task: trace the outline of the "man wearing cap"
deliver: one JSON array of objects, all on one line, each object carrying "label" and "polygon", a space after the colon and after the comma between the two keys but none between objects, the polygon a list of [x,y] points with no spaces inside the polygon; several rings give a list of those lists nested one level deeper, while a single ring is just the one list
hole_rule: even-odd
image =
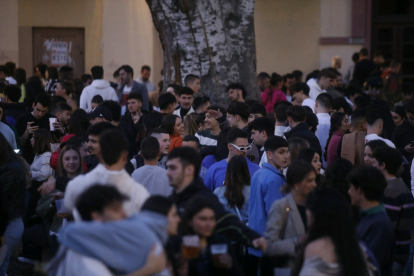
[{"label": "man wearing cap", "polygon": [[93,125],[100,122],[109,122],[109,124],[112,120],[112,115],[111,111],[107,108],[106,107],[98,106],[90,113],[89,114],[90,121],[91,125]]},{"label": "man wearing cap", "polygon": [[379,77],[372,77],[368,79],[365,86],[366,93],[370,96],[372,100],[380,99],[380,90],[383,86],[383,82],[381,78]]}]

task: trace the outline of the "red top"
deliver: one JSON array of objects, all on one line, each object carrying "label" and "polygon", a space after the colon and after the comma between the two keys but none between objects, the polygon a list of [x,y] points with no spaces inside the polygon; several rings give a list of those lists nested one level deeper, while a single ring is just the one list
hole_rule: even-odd
[{"label": "red top", "polygon": [[182,147],[183,137],[181,137],[181,136],[177,134],[172,134],[174,135],[170,135],[170,141],[171,139],[170,143],[169,152],[175,148]]},{"label": "red top", "polygon": [[[58,160],[60,152],[60,147],[57,152],[53,152],[50,158],[50,166],[53,170],[57,171]],[[70,138],[76,136],[73,134],[68,134],[70,135],[65,135],[62,139],[61,143],[63,143],[70,139]],[[87,168],[85,163],[83,163],[83,169],[85,173],[87,172]]]},{"label": "red top", "polygon": [[327,163],[328,165],[334,161],[338,156],[337,157],[337,152],[340,140],[344,135],[345,134],[338,130],[333,133],[330,141],[328,146],[327,157]]},{"label": "red top", "polygon": [[262,105],[266,108],[266,112],[269,113],[270,113],[274,112],[273,108],[276,103],[282,101],[287,101],[287,99],[285,95],[281,90],[277,89],[273,89],[273,92],[271,96],[269,96],[270,89],[266,89],[265,91],[261,93],[261,97]]}]

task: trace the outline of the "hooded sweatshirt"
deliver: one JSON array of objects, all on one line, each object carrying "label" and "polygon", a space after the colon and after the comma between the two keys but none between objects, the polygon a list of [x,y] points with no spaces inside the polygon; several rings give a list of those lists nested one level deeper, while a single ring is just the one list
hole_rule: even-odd
[{"label": "hooded sweatshirt", "polygon": [[80,108],[84,109],[87,112],[91,112],[91,104],[92,98],[96,95],[101,95],[104,101],[105,100],[112,100],[118,102],[118,98],[114,89],[111,87],[109,82],[105,80],[101,79],[95,79],[91,84],[91,85],[85,87],[82,92],[80,99]]},{"label": "hooded sweatshirt", "polygon": [[116,275],[121,275],[133,272],[143,267],[151,250],[153,245],[157,245],[161,253],[168,238],[168,219],[163,215],[149,211],[143,211],[125,220],[106,222],[78,222],[70,224],[60,230],[59,237],[59,241],[62,245],[58,252],[47,268],[49,275],[86,275],[83,270],[75,273],[78,268],[75,265],[67,263],[76,255],[77,258],[91,258],[106,267]]}]

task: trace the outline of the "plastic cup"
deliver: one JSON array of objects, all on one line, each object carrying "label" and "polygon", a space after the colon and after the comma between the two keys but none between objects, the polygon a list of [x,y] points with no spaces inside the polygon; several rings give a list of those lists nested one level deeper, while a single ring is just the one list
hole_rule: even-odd
[{"label": "plastic cup", "polygon": [[57,118],[49,118],[50,130],[51,131],[55,131],[55,129],[53,125],[53,123],[57,122]]},{"label": "plastic cup", "polygon": [[198,235],[192,235],[190,236],[183,236],[182,241],[182,246],[183,254],[184,258],[189,259],[199,258],[199,239]]},{"label": "plastic cup", "polygon": [[60,200],[55,200],[55,202],[57,209],[57,213],[60,214],[65,214],[69,213],[64,204],[64,199],[58,199]]},{"label": "plastic cup", "polygon": [[228,249],[228,248],[227,244],[214,244],[210,246],[211,252],[213,258],[213,262],[215,266],[220,266],[220,261],[219,259],[220,255],[226,254]]}]

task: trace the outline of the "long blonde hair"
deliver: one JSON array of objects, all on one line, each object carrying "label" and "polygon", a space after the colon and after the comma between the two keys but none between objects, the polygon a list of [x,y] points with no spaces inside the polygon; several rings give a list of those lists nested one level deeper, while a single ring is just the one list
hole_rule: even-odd
[{"label": "long blonde hair", "polygon": [[58,176],[66,176],[67,178],[67,174],[64,168],[63,167],[63,160],[62,160],[65,153],[71,150],[73,150],[78,154],[79,158],[79,162],[80,162],[78,170],[76,172],[77,175],[83,174],[83,162],[82,157],[79,151],[79,149],[72,145],[66,145],[61,149],[58,160],[58,165],[57,169],[58,173]]},{"label": "long blonde hair", "polygon": [[184,137],[188,135],[194,135],[199,131],[199,127],[198,122],[200,119],[199,120],[199,115],[196,113],[192,113],[187,115],[184,117]]}]

